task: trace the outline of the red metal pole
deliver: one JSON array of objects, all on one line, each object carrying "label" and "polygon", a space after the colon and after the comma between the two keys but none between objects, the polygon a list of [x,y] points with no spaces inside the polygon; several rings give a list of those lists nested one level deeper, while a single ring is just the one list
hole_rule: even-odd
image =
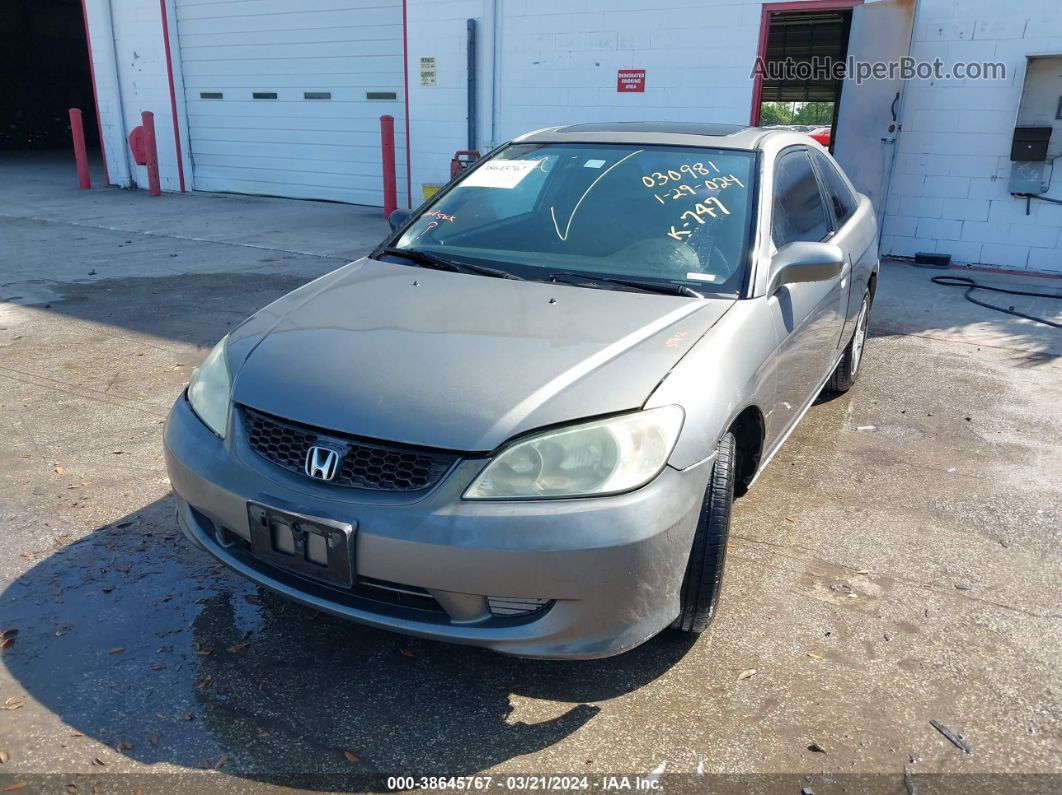
[{"label": "red metal pole", "polygon": [[380,117],[383,178],[384,212],[385,217],[389,217],[392,212],[397,208],[397,191],[394,128],[394,118],[390,115],[384,115]]},{"label": "red metal pole", "polygon": [[156,138],[153,115],[151,111],[143,111],[142,116],[142,122],[145,134],[147,154],[146,168],[148,173],[149,195],[154,196],[161,195]]},{"label": "red metal pole", "polygon": [[168,28],[168,15],[165,0],[160,0],[162,31],[171,105],[171,109],[180,191],[185,193],[185,180],[177,108],[171,53],[170,40]]},{"label": "red metal pole", "polygon": [[404,110],[404,122],[406,163],[407,193],[407,207],[414,207],[412,199],[411,160],[409,99],[409,64],[407,0],[402,0],[402,15],[403,67],[404,88],[403,92]]},{"label": "red metal pole", "polygon": [[69,108],[69,114],[79,185],[81,189],[91,189],[91,184],[83,126],[82,111],[77,108]]}]

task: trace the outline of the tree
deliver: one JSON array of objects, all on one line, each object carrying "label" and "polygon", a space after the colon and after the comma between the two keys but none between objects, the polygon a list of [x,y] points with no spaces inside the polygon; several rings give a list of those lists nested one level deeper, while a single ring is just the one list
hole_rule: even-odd
[{"label": "tree", "polygon": [[830,102],[809,102],[803,103],[800,108],[796,110],[793,123],[798,124],[810,125],[823,124],[831,124],[833,119],[834,107],[834,103]]},{"label": "tree", "polygon": [[834,106],[833,102],[762,102],[761,107],[761,125],[830,125],[833,119]]},{"label": "tree", "polygon": [[760,123],[763,126],[774,125],[786,125],[793,124],[794,114],[789,103],[775,102],[765,102],[761,104],[761,114]]}]

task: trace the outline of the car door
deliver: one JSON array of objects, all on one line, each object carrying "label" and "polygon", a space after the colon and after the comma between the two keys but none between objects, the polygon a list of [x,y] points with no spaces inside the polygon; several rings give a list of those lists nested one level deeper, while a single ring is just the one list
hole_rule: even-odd
[{"label": "car door", "polygon": [[[767,298],[781,338],[776,361],[776,402],[770,421],[773,430],[780,434],[797,419],[802,408],[811,400],[826,377],[836,358],[836,344],[843,322],[842,280],[847,283],[848,263],[839,277],[824,281],[784,285]],[[797,241],[817,242],[830,240],[834,235],[833,220],[820,182],[813,167],[807,147],[798,146],[785,149],[777,157],[774,172],[771,231],[776,249]]]},{"label": "car door", "polygon": [[845,254],[844,270],[841,275],[842,306],[843,314],[838,331],[837,348],[843,347],[851,337],[852,327],[858,314],[863,290],[854,293],[857,279],[855,273],[860,266],[866,271],[872,268],[876,255],[877,247],[868,247],[866,231],[859,228],[856,218],[858,198],[832,159],[820,151],[809,150],[826,197],[835,230],[830,242],[839,246]]}]

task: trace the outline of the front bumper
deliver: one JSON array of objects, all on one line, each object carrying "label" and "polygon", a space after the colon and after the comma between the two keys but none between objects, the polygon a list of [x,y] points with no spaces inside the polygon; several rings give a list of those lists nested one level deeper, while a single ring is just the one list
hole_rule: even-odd
[{"label": "front bumper", "polygon": [[[650,484],[630,494],[599,498],[527,502],[462,502],[460,495],[483,464],[483,459],[465,460],[431,491],[415,496],[362,491],[319,484],[274,466],[249,450],[235,416],[227,440],[219,440],[197,419],[183,396],[174,404],[165,429],[166,461],[183,531],[194,542],[234,570],[270,590],[324,612],[378,627],[426,638],[477,645],[520,656],[552,658],[602,658],[633,648],[666,627],[678,613],[678,595],[707,479],[707,464],[681,471],[668,468]],[[430,598],[396,602],[373,599],[363,587],[348,591],[319,584],[264,564],[250,556],[241,540],[251,538],[246,504],[250,501],[310,517],[355,524],[355,572],[363,582],[395,584]],[[497,615],[488,608],[488,597],[547,601],[543,608],[524,615]]]}]

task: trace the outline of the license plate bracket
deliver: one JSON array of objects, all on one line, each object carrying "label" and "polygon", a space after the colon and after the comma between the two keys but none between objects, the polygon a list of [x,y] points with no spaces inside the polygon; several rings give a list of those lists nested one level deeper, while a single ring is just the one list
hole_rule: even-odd
[{"label": "license plate bracket", "polygon": [[249,502],[247,506],[251,539],[251,551],[256,558],[282,569],[330,584],[348,588],[353,585],[354,565],[354,535],[355,525],[293,513]]}]

